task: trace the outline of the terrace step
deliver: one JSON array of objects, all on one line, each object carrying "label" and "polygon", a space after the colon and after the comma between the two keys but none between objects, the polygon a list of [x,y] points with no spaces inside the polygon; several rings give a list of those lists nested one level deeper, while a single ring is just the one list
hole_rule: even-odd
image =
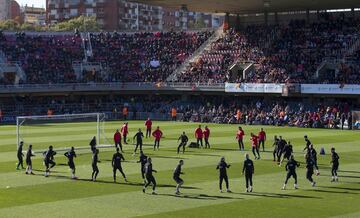
[{"label": "terrace step", "polygon": [[189,65],[200,57],[206,50],[210,50],[211,48],[212,43],[216,41],[221,37],[222,37],[223,31],[222,27],[219,27],[210,38],[206,41],[190,56],[165,80],[168,82],[172,82],[177,81],[179,75],[186,70]]}]

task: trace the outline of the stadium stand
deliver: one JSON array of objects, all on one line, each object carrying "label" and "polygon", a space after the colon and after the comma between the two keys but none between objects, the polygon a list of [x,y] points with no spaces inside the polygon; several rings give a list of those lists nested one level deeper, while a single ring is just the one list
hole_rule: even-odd
[{"label": "stadium stand", "polygon": [[[227,81],[234,82],[275,83],[348,83],[359,84],[360,75],[357,70],[360,66],[358,61],[349,65],[345,63],[338,67],[340,71],[338,74],[324,78],[316,77],[315,72],[324,59],[330,58],[336,60],[344,58],[344,52],[351,42],[359,39],[358,26],[359,18],[340,16],[334,16],[327,13],[323,13],[318,21],[312,23],[308,23],[304,20],[292,20],[289,24],[268,26],[262,25],[251,25],[238,32],[232,29],[225,33],[223,37],[217,41],[213,43],[211,49],[203,53],[197,61],[192,63],[189,67],[180,77],[180,81],[185,82],[193,81],[222,83]],[[229,66],[235,62],[248,63],[254,63],[255,70],[250,73],[244,78],[242,75],[233,79],[229,74]],[[267,37],[272,35],[271,40]]]},{"label": "stadium stand", "polygon": [[340,100],[336,103],[330,102],[322,102],[317,99],[315,105],[298,98],[286,99],[277,97],[265,99],[250,97],[244,97],[241,102],[231,97],[212,96],[210,97],[193,97],[186,100],[180,100],[179,96],[169,96],[169,95],[145,97],[140,95],[130,96],[80,96],[70,99],[63,96],[33,97],[17,98],[14,103],[14,99],[7,99],[0,107],[4,115],[23,115],[46,114],[49,109],[56,114],[89,113],[101,111],[107,113],[109,117],[117,119],[121,117],[122,108],[126,106],[129,110],[131,119],[145,119],[151,114],[163,114],[162,119],[166,119],[170,117],[170,112],[171,108],[176,107],[179,115],[179,120],[187,122],[191,122],[236,123],[254,125],[264,125],[289,126],[319,128],[340,128],[342,119],[351,121],[351,109],[357,107],[356,103]]},{"label": "stadium stand", "polygon": [[[20,83],[33,84],[56,83],[89,82],[153,82],[162,81],[184,61],[194,51],[211,36],[212,31],[206,31],[202,32],[167,32],[123,34],[113,33],[107,33],[91,34],[89,43],[88,38],[82,37],[78,34],[34,35],[27,35],[23,33],[1,35],[0,48],[5,54],[8,61],[19,61],[25,72],[27,77],[26,81],[20,81]],[[85,60],[90,62],[99,62],[108,68],[104,75],[99,70],[91,69],[82,69],[81,75],[77,75],[73,68],[73,62],[81,62]],[[91,44],[92,48],[92,53],[87,53],[83,52]],[[13,84],[14,80],[7,80],[6,84]]]}]

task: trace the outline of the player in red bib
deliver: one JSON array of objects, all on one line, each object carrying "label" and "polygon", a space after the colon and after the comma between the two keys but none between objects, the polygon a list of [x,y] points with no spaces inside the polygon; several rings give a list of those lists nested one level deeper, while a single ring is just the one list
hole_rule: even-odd
[{"label": "player in red bib", "polygon": [[240,151],[243,150],[244,150],[243,136],[245,135],[244,130],[243,132],[242,127],[239,127],[236,135],[236,139],[238,140],[238,143]]},{"label": "player in red bib", "polygon": [[258,132],[259,144],[259,150],[261,145],[262,145],[263,152],[264,150],[265,152],[265,148],[266,134],[265,132],[262,127],[259,133]]},{"label": "player in red bib", "polygon": [[145,121],[146,131],[146,138],[151,136],[152,122],[150,118],[149,118]]},{"label": "player in red bib", "polygon": [[[258,145],[258,136],[254,135],[256,134],[251,133],[252,149],[252,151],[254,155],[255,159],[260,159],[260,157]],[[257,156],[256,154],[257,152]]]},{"label": "player in red bib", "polygon": [[122,152],[123,152],[122,148],[121,137],[121,132],[120,134],[119,129],[117,129],[114,135],[114,139],[115,147],[117,148],[119,147],[121,151]]},{"label": "player in red bib", "polygon": [[199,126],[195,131],[195,137],[197,140],[197,145],[203,147],[203,139],[202,141],[203,137],[203,132],[201,128],[201,125],[199,125]]},{"label": "player in red bib", "polygon": [[154,146],[154,152],[157,147],[157,150],[159,150],[159,146],[160,140],[163,134],[159,127],[159,125],[154,132],[153,131],[152,135],[155,139]]},{"label": "player in red bib", "polygon": [[205,142],[205,148],[208,148],[206,147],[210,148],[210,145],[208,140],[210,135],[210,130],[206,125],[205,127],[205,131],[204,129],[203,134]]},{"label": "player in red bib", "polygon": [[121,133],[123,136],[123,140],[124,144],[128,144],[126,140],[126,138],[128,134],[128,123],[127,122],[125,123],[124,124],[121,129]]}]

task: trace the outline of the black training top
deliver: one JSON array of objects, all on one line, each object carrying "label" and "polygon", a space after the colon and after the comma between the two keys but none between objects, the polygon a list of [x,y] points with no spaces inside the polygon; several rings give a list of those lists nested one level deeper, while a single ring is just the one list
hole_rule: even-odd
[{"label": "black training top", "polygon": [[284,154],[288,156],[289,154],[290,156],[293,151],[292,146],[293,145],[288,144],[284,147],[283,152]]},{"label": "black training top", "polygon": [[308,149],[308,154],[315,160],[317,160],[317,153],[315,149],[313,147],[312,149]]},{"label": "black training top", "polygon": [[96,140],[94,139],[92,139],[89,144],[91,147],[95,147],[96,145]]},{"label": "black training top", "polygon": [[244,172],[248,174],[253,174],[254,172],[254,165],[252,160],[248,159],[244,161],[243,168],[242,172],[244,173]]},{"label": "black training top", "polygon": [[182,165],[178,164],[174,171],[173,176],[174,177],[179,177],[180,175],[181,174],[182,174],[181,170],[181,166]]},{"label": "black training top", "polygon": [[67,152],[63,155],[67,157],[69,162],[73,162],[74,157],[76,157],[76,155],[75,151],[69,151]]},{"label": "black training top", "polygon": [[54,156],[55,154],[56,156],[56,152],[52,150],[46,150],[48,151],[44,152],[44,156],[45,156],[44,160],[47,161],[53,160]]},{"label": "black training top", "polygon": [[149,158],[145,155],[140,155],[139,161],[137,162],[141,163],[142,167],[143,165],[144,167],[147,162],[147,158]]},{"label": "black training top", "polygon": [[309,170],[313,170],[315,164],[313,159],[311,158],[307,158],[306,163],[306,168]]},{"label": "black training top", "polygon": [[152,176],[152,172],[154,171],[152,167],[152,164],[150,163],[146,163],[145,165],[144,172],[146,176]]},{"label": "black training top", "polygon": [[137,142],[142,142],[142,139],[144,136],[142,132],[139,132],[135,134],[133,138],[135,139],[136,137]]},{"label": "black training top", "polygon": [[339,157],[337,153],[335,152],[333,152],[332,155],[332,161],[330,161],[334,164],[339,164]]},{"label": "black training top", "polygon": [[180,139],[182,143],[187,143],[188,141],[188,137],[185,135],[183,134],[179,137],[179,141]]},{"label": "black training top", "polygon": [[123,161],[125,160],[122,154],[118,152],[116,152],[113,156],[112,161],[112,165],[115,166],[121,166],[121,162],[123,159]]},{"label": "black training top", "polygon": [[94,153],[93,154],[92,161],[92,165],[97,165],[98,161],[98,154]]},{"label": "black training top", "polygon": [[287,171],[292,171],[292,172],[296,170],[296,167],[298,167],[301,165],[295,160],[289,160],[286,165],[285,168]]},{"label": "black training top", "polygon": [[227,170],[225,170],[231,166],[229,165],[224,161],[220,161],[216,168],[217,170],[218,168],[221,175],[225,175],[227,174]]},{"label": "black training top", "polygon": [[22,150],[23,150],[23,146],[21,145],[18,146],[17,154],[18,156],[22,156],[23,155]]},{"label": "black training top", "polygon": [[29,161],[30,161],[32,156],[36,156],[32,153],[32,150],[30,149],[28,149],[26,156],[26,160]]},{"label": "black training top", "polygon": [[305,139],[306,145],[304,149],[303,148],[304,151],[308,149],[309,149],[310,144],[311,146],[311,141],[309,139]]},{"label": "black training top", "polygon": [[287,143],[284,139],[280,140],[279,140],[278,144],[278,148],[279,150],[283,150],[285,146]]}]

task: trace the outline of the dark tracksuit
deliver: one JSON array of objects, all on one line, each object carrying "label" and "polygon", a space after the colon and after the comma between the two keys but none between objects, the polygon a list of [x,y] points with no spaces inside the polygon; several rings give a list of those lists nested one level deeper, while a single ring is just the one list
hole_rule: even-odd
[{"label": "dark tracksuit", "polygon": [[123,177],[126,178],[126,177],[122,169],[121,162],[125,160],[122,154],[118,152],[114,154],[112,159],[113,173],[113,178],[115,182],[116,180],[116,171],[119,170]]},{"label": "dark tracksuit", "polygon": [[285,183],[286,185],[291,176],[294,178],[295,182],[296,185],[297,183],[297,179],[296,168],[300,166],[300,165],[297,161],[293,160],[289,160],[286,165],[285,168],[287,172],[288,172],[286,178]]},{"label": "dark tracksuit", "polygon": [[311,182],[313,182],[312,176],[314,173],[314,168],[315,164],[312,158],[310,157],[309,156],[306,160],[306,170],[307,168],[306,174],[306,178]]},{"label": "dark tracksuit", "polygon": [[276,161],[276,159],[278,148],[279,139],[276,138],[273,144],[274,148],[273,155],[273,161]]},{"label": "dark tracksuit", "polygon": [[24,168],[23,165],[23,158],[24,154],[22,153],[23,147],[22,145],[19,145],[17,152],[17,156],[18,160],[17,169],[21,166],[23,168]]},{"label": "dark tracksuit", "polygon": [[313,160],[315,169],[317,170],[319,169],[317,163],[317,153],[315,149],[313,147],[312,149],[308,149],[308,154]]},{"label": "dark tracksuit", "polygon": [[220,190],[222,190],[222,186],[223,180],[225,180],[226,188],[227,189],[229,189],[229,185],[227,173],[227,168],[231,167],[224,161],[221,161],[217,166],[216,170],[217,169],[218,169],[220,173],[219,176],[219,186]]},{"label": "dark tracksuit", "polygon": [[92,158],[92,168],[93,170],[92,175],[92,179],[96,179],[97,175],[98,175],[99,171],[97,164],[99,162],[98,159],[98,153],[97,155],[94,151]]},{"label": "dark tracksuit", "polygon": [[284,149],[287,143],[283,138],[281,141],[280,139],[278,143],[277,154],[277,161],[279,162],[281,161],[281,157]]},{"label": "dark tracksuit", "polygon": [[305,139],[306,145],[303,150],[303,151],[308,150],[310,145],[311,145],[311,141],[309,139]]},{"label": "dark tracksuit", "polygon": [[134,140],[136,137],[136,146],[134,152],[135,154],[137,150],[140,145],[140,151],[142,151],[142,147],[143,143],[142,139],[144,136],[142,132],[139,132],[135,134],[133,138]]},{"label": "dark tracksuit", "polygon": [[34,156],[36,156],[32,154],[32,150],[30,149],[28,149],[26,156],[26,162],[27,166],[32,166],[32,162],[31,157]]},{"label": "dark tracksuit", "polygon": [[183,183],[183,181],[180,177],[180,174],[184,174],[181,172],[181,166],[182,165],[178,164],[174,171],[173,176],[173,178],[177,184],[179,184]]},{"label": "dark tracksuit", "polygon": [[96,148],[96,140],[94,139],[92,139],[89,144],[92,152],[94,153],[94,152]]},{"label": "dark tracksuit", "polygon": [[242,172],[245,173],[246,187],[247,188],[249,188],[249,184],[251,187],[253,184],[252,180],[252,176],[254,172],[254,165],[252,160],[248,159],[244,161],[243,168]]},{"label": "dark tracksuit", "polygon": [[147,162],[147,158],[149,158],[145,155],[140,155],[140,159],[139,159],[138,163],[141,163],[141,174],[143,179],[145,179],[145,166]]},{"label": "dark tracksuit", "polygon": [[146,176],[146,181],[147,181],[145,185],[145,188],[151,184],[152,182],[153,186],[153,191],[155,191],[156,185],[156,181],[152,173],[153,171],[154,173],[153,167],[152,169],[152,164],[150,163],[146,163],[144,168],[145,178]]},{"label": "dark tracksuit", "polygon": [[56,152],[52,150],[47,150],[49,151],[44,152],[44,156],[45,156],[44,162],[46,167],[46,172],[49,172],[50,168],[52,168],[57,164],[54,161],[54,155],[56,155]]},{"label": "dark tracksuit", "polygon": [[283,151],[284,159],[285,157],[288,161],[289,160],[291,155],[293,152],[293,150],[292,145],[288,144],[284,147]]},{"label": "dark tracksuit", "polygon": [[187,136],[182,134],[179,138],[180,139],[177,139],[181,141],[177,149],[177,153],[179,154],[181,146],[184,154],[185,150],[185,148],[188,141],[188,137]]},{"label": "dark tracksuit", "polygon": [[333,177],[337,176],[337,172],[339,165],[339,157],[337,153],[335,152],[333,152],[332,155],[332,162],[331,160],[332,166],[331,173]]},{"label": "dark tracksuit", "polygon": [[69,168],[75,171],[74,157],[76,157],[76,153],[73,151],[69,151],[65,153],[64,156],[66,156],[68,159],[68,164]]}]

